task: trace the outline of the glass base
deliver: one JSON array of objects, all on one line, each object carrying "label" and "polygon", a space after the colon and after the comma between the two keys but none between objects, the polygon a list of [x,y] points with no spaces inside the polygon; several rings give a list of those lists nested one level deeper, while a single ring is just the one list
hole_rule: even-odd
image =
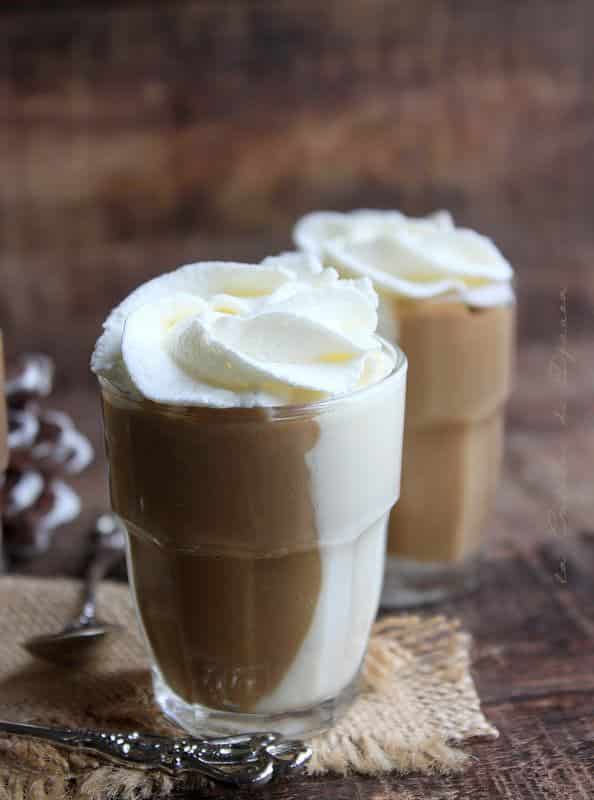
[{"label": "glass base", "polygon": [[244,713],[226,712],[187,702],[177,695],[168,687],[158,669],[153,668],[153,686],[155,697],[161,709],[167,716],[192,735],[228,735],[261,731],[277,732],[290,737],[312,736],[333,726],[346,713],[356,696],[359,683],[359,675],[335,697],[310,707],[280,713]]},{"label": "glass base", "polygon": [[388,555],[380,606],[384,608],[402,608],[437,603],[456,595],[476,589],[479,583],[478,556],[466,559],[462,562],[421,562]]}]

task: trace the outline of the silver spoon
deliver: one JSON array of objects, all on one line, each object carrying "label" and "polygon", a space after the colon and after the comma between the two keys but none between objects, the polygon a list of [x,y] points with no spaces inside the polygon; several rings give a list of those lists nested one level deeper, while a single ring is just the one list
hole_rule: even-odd
[{"label": "silver spoon", "polygon": [[115,764],[138,770],[159,770],[173,777],[196,773],[215,781],[237,787],[265,785],[271,781],[301,769],[312,756],[312,749],[302,741],[284,739],[280,734],[271,732],[257,732],[224,737],[165,737],[135,732],[127,733],[104,731],[62,729],[0,720],[0,732],[28,736],[70,749],[102,755]]},{"label": "silver spoon", "polygon": [[109,571],[122,559],[125,552],[125,533],[123,527],[115,515],[107,513],[98,517],[95,526],[94,550],[86,573],[82,606],[80,613],[60,632],[32,637],[23,643],[23,647],[34,656],[54,662],[63,663],[78,661],[88,654],[92,648],[104,640],[107,636],[122,631],[121,626],[101,621],[96,614],[96,587]]}]

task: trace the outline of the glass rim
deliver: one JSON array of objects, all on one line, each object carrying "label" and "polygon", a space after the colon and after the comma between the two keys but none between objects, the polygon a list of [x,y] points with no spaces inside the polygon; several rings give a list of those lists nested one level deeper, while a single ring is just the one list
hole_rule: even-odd
[{"label": "glass rim", "polygon": [[408,362],[406,355],[401,348],[376,335],[383,348],[393,359],[392,369],[378,381],[346,393],[307,403],[271,405],[237,406],[212,406],[204,404],[175,404],[163,403],[135,395],[120,388],[103,375],[96,375],[102,389],[137,405],[142,404],[155,412],[164,412],[182,416],[201,412],[210,415],[214,418],[232,415],[243,420],[266,417],[276,419],[288,419],[328,411],[340,405],[360,398],[394,380],[406,370]]}]

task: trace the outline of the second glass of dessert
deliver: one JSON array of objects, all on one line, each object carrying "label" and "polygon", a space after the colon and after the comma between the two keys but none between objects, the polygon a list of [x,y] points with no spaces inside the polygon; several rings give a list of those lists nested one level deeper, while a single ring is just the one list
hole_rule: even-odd
[{"label": "second glass of dessert", "polygon": [[390,518],[387,567],[382,605],[396,607],[433,602],[477,585],[477,566],[486,520],[492,506],[502,460],[504,409],[510,390],[514,344],[515,308],[511,267],[492,242],[474,231],[455,227],[450,215],[442,211],[426,218],[410,219],[395,211],[359,211],[348,213],[319,212],[306,215],[296,226],[294,236],[298,247],[337,267],[343,276],[369,276],[380,296],[379,333],[401,346],[409,360],[406,421],[404,439],[402,495]]},{"label": "second glass of dessert", "polygon": [[388,518],[399,492],[406,370],[403,353],[376,337],[377,298],[368,280],[342,280],[312,257],[288,253],[257,265],[214,263],[192,264],[144,284],[110,314],[94,352],[92,366],[100,380],[112,502],[129,534],[129,571],[139,617],[151,656],[155,695],[163,710],[191,733],[228,733],[272,729],[295,736],[331,726],[351,703],[381,591]]}]

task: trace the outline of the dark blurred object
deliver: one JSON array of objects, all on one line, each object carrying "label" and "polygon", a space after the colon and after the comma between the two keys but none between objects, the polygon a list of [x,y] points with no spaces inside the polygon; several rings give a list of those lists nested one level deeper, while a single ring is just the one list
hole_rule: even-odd
[{"label": "dark blurred object", "polygon": [[3,496],[3,490],[5,479],[5,472],[8,461],[8,455],[7,432],[6,406],[4,384],[4,362],[2,333],[0,330],[0,573],[3,569],[2,524]]},{"label": "dark blurred object", "polygon": [[8,363],[5,387],[8,410],[8,439],[9,461],[3,488],[2,518],[4,534],[4,547],[9,556],[18,559],[29,558],[46,551],[50,544],[53,531],[59,526],[75,519],[81,508],[79,496],[62,480],[65,476],[77,474],[93,460],[93,449],[88,439],[77,430],[69,416],[61,412],[43,408],[40,401],[52,392],[54,369],[51,359],[42,354],[27,354],[13,364]]}]

